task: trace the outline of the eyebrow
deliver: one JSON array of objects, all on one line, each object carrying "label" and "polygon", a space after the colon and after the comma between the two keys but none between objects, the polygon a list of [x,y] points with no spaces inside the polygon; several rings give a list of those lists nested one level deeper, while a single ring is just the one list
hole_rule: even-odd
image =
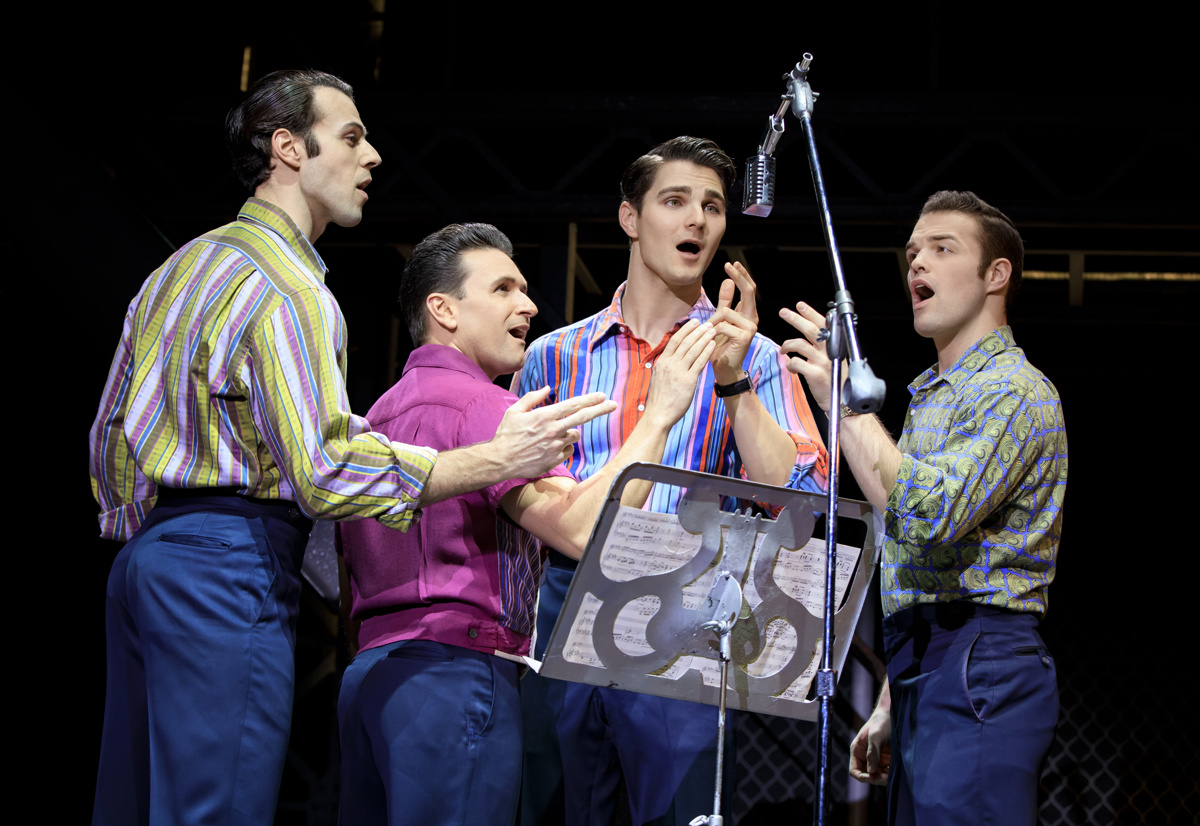
[{"label": "eyebrow", "polygon": [[498,276],[492,283],[492,289],[506,283],[516,285],[522,289],[527,289],[528,285],[527,280],[522,277],[519,281],[517,277],[508,275],[501,276]]},{"label": "eyebrow", "polygon": [[[678,193],[687,195],[691,195],[693,191],[691,186],[687,185],[666,186],[657,192],[657,198],[670,193]],[[724,203],[726,200],[723,194],[716,190],[712,189],[705,189],[705,196],[709,199],[718,200]]]},{"label": "eyebrow", "polygon": [[[926,242],[930,242],[947,240],[960,241],[959,237],[955,234],[951,233],[942,233],[924,237]],[[919,241],[910,238],[905,248],[906,252],[917,246]]]},{"label": "eyebrow", "polygon": [[355,129],[361,132],[363,137],[366,137],[367,133],[367,129],[360,122],[354,121],[350,121],[343,125],[341,132],[350,129]]}]

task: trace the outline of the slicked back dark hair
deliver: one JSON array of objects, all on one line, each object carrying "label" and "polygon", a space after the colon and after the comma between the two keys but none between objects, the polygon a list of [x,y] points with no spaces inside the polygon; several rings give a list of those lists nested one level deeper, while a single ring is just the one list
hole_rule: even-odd
[{"label": "slicked back dark hair", "polygon": [[736,177],[736,166],[729,156],[712,140],[687,136],[680,136],[659,144],[633,162],[626,170],[621,181],[621,192],[622,200],[629,203],[637,212],[641,212],[645,196],[652,184],[660,166],[668,161],[687,161],[713,170],[723,183],[724,197],[728,199]]},{"label": "slicked back dark hair", "polygon": [[468,251],[482,249],[495,249],[512,258],[514,249],[508,237],[492,225],[484,223],[450,224],[429,235],[415,247],[401,275],[399,301],[414,347],[424,344],[428,331],[428,319],[425,300],[434,293],[448,294],[460,299],[464,297],[463,285],[466,275],[461,256]]},{"label": "slicked back dark hair", "polygon": [[269,179],[272,169],[271,136],[280,128],[286,129],[304,141],[305,149],[310,158],[319,155],[320,145],[311,132],[318,115],[315,104],[315,88],[322,86],[337,90],[353,100],[353,90],[348,84],[332,74],[315,70],[283,70],[268,74],[254,84],[241,104],[229,112],[226,121],[227,140],[235,174],[241,183],[251,192]]},{"label": "slicked back dark hair", "polygon": [[1005,298],[1006,310],[1011,308],[1020,285],[1023,269],[1024,245],[1019,233],[1011,219],[970,191],[953,191],[943,190],[935,193],[928,198],[921,210],[920,217],[937,212],[949,212],[965,214],[974,219],[981,248],[980,277],[982,277],[992,262],[999,258],[1008,259],[1012,267]]}]

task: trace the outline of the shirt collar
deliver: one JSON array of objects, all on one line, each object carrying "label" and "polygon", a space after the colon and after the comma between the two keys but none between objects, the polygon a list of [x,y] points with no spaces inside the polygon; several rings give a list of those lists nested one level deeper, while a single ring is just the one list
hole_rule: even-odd
[{"label": "shirt collar", "polygon": [[913,394],[930,388],[943,380],[955,387],[981,370],[997,355],[1005,350],[1016,346],[1010,327],[1005,325],[990,332],[973,345],[963,355],[945,374],[939,374],[936,364],[917,377],[909,386],[909,391]]},{"label": "shirt collar", "polygon": [[312,272],[323,282],[328,269],[312,244],[283,209],[262,199],[251,197],[243,204],[237,220],[261,226],[275,233],[306,262]]},{"label": "shirt collar", "polygon": [[425,344],[412,351],[404,367],[402,375],[415,368],[440,368],[462,373],[474,379],[490,384],[493,382],[472,359],[452,346],[439,344]]},{"label": "shirt collar", "polygon": [[[593,349],[608,335],[627,329],[621,310],[621,301],[628,282],[624,282],[617,288],[612,301],[601,317],[589,342],[589,350]],[[701,322],[707,321],[715,312],[715,307],[707,297],[702,289],[699,297],[686,316],[680,319],[675,326],[676,330],[690,319],[696,319]],[[651,342],[652,346],[658,342]]]}]

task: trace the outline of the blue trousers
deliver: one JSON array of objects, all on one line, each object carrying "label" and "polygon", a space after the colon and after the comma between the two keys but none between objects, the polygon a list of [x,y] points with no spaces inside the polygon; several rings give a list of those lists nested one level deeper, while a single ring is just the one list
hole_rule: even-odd
[{"label": "blue trousers", "polygon": [[889,779],[889,822],[893,824],[961,824],[965,826],[1018,826],[1036,823],[1038,780],[1053,738],[1058,716],[1058,698],[1054,662],[1037,630],[1037,617],[960,602],[911,608],[883,620],[891,697],[892,734]]},{"label": "blue trousers", "polygon": [[341,753],[341,792],[338,822],[346,826],[466,824],[470,826],[509,826],[515,820],[520,782],[521,732],[516,663],[476,651],[426,640],[410,640],[361,651],[345,671],[337,702]]},{"label": "blue trousers", "polygon": [[[616,808],[619,780],[624,775],[634,826],[647,824],[684,826],[697,816],[712,814],[717,758],[718,708],[707,705],[544,678],[529,672],[520,682],[525,745],[521,806],[521,826],[547,826],[564,823],[574,826],[609,826]],[[553,566],[541,591],[538,619],[538,643],[545,646],[561,608],[573,571]],[[727,714],[722,812],[727,818],[734,800],[737,712]]]},{"label": "blue trousers", "polygon": [[117,556],[108,581],[106,608],[107,674],[104,726],[93,814],[93,824],[269,824],[273,821],[288,739],[293,694],[295,627],[300,592],[299,569],[310,524],[291,503],[265,503],[233,495],[163,500]]}]

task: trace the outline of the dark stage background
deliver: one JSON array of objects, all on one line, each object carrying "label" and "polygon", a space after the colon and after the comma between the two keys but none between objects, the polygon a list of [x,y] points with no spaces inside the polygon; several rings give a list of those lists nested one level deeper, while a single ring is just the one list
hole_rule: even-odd
[{"label": "dark stage background", "polygon": [[[1196,69],[1171,35],[1189,23],[1148,13],[1154,24],[1057,22],[1048,13],[982,16],[945,3],[915,3],[897,10],[760,14],[781,44],[750,43],[747,9],[682,7],[670,18],[633,21],[630,7],[519,7],[486,13],[454,1],[425,10],[378,2],[195,6],[192,19],[165,4],[45,22],[57,45],[15,68],[34,71],[9,125],[12,164],[31,184],[10,189],[10,233],[3,246],[17,262],[22,282],[7,289],[42,329],[25,361],[35,411],[52,410],[53,441],[22,434],[33,443],[61,445],[55,507],[38,509],[64,547],[22,556],[32,602],[20,614],[55,646],[22,647],[8,670],[12,681],[38,672],[67,689],[32,704],[27,768],[53,761],[63,822],[82,822],[90,808],[104,692],[103,592],[115,545],[97,539],[86,473],[86,438],[127,304],[143,280],[176,246],[232,218],[243,196],[228,171],[221,126],[245,71],[252,80],[275,68],[311,66],[336,72],[354,84],[371,139],[383,156],[361,227],[329,230],[318,244],[351,330],[350,391],[353,409],[365,413],[407,355],[407,335],[395,331],[392,306],[403,255],[426,233],[454,220],[492,221],[512,237],[539,304],[538,334],[603,307],[624,275],[627,244],[616,223],[619,176],[629,161],[658,141],[683,133],[713,137],[737,160],[752,152],[784,88],[780,77],[806,51],[812,52],[818,140],[847,277],[858,304],[865,353],[890,386],[884,422],[899,431],[910,379],[934,360],[933,347],[913,333],[897,258],[925,195],[939,188],[973,189],[1016,219],[1030,251],[1027,270],[1062,273],[1060,278],[1027,278],[1012,321],[1017,340],[1062,392],[1072,459],[1058,576],[1045,629],[1059,662],[1064,715],[1044,783],[1044,824],[1194,823],[1200,800],[1190,595],[1197,567],[1186,521],[1197,458],[1191,403],[1200,288]],[[830,297],[828,269],[798,123],[791,118],[778,154],[781,201],[766,221],[733,214],[707,285],[714,296],[722,260],[743,255],[759,283],[763,332],[778,340],[787,335],[773,315],[780,306]],[[331,823],[337,797],[332,707],[339,662],[334,615],[310,593],[302,616],[301,687],[278,824]],[[815,730],[811,725],[759,717],[747,723],[734,823],[808,823]],[[848,702],[838,701],[835,822],[881,822],[881,798],[847,804],[844,751],[855,727]],[[42,497],[46,479],[17,482],[14,495]],[[1191,273],[1191,278],[1120,276],[1113,273]],[[40,591],[52,564],[54,590]]]}]

